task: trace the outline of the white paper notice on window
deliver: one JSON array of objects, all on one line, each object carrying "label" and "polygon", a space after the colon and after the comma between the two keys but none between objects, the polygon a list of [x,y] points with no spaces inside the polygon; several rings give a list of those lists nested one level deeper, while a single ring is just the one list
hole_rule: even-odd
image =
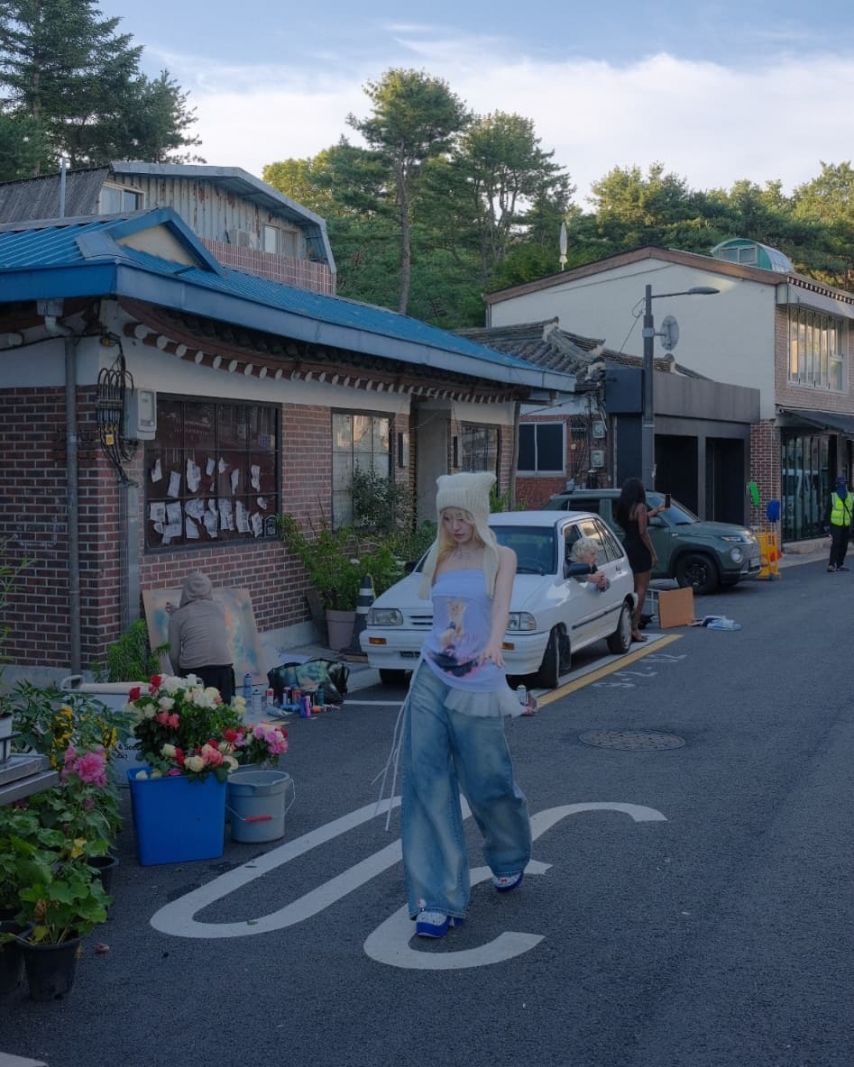
[{"label": "white paper notice on window", "polygon": [[217,538],[218,534],[218,514],[209,510],[204,513],[204,526],[210,538]]},{"label": "white paper notice on window", "polygon": [[151,522],[163,524],[166,520],[166,506],[165,502],[154,502],[149,505],[149,518]]},{"label": "white paper notice on window", "polygon": [[167,491],[167,495],[174,498],[180,496],[181,484],[181,474],[176,471],[170,471],[169,479],[169,483]]},{"label": "white paper notice on window", "polygon": [[250,480],[252,488],[259,492],[260,489],[260,465],[250,465]]},{"label": "white paper notice on window", "polygon": [[232,469],[230,477],[231,489],[232,495],[237,493],[240,477],[240,473],[239,469]]},{"label": "white paper notice on window", "polygon": [[263,510],[267,510],[268,504],[267,499],[260,495],[257,499],[257,506]]},{"label": "white paper notice on window", "polygon": [[188,539],[199,539],[200,535],[198,526],[194,520],[188,516],[185,519],[185,534]]},{"label": "white paper notice on window", "polygon": [[152,483],[156,483],[163,479],[162,469],[159,457],[155,462],[154,466],[151,468],[150,475]]},{"label": "white paper notice on window", "polygon": [[196,492],[200,486],[201,478],[201,468],[189,457],[186,463],[186,473],[187,485],[190,492]]},{"label": "white paper notice on window", "polygon": [[258,512],[252,513],[251,520],[252,530],[255,537],[260,537],[263,531],[263,521],[261,516]]},{"label": "white paper notice on window", "polygon": [[195,499],[186,502],[185,507],[185,514],[198,521],[202,520],[205,513],[205,502],[199,499]]},{"label": "white paper notice on window", "polygon": [[173,538],[180,537],[183,529],[182,523],[180,522],[167,524],[163,529],[162,544],[169,544]]},{"label": "white paper notice on window", "polygon": [[182,507],[180,502],[171,502],[166,505],[166,517],[169,524],[181,526],[182,524]]},{"label": "white paper notice on window", "polygon": [[224,474],[228,468],[228,465],[223,458],[220,458],[218,464],[218,470],[219,474]]},{"label": "white paper notice on window", "polygon": [[250,530],[247,508],[242,501],[238,500],[235,504],[236,522],[238,531],[242,533],[248,533]]},{"label": "white paper notice on window", "polygon": [[206,465],[206,477],[212,477],[216,469],[216,461],[212,458],[208,458]]},{"label": "white paper notice on window", "polygon": [[231,501],[227,499],[219,500],[220,525],[223,530],[234,530],[234,521]]}]

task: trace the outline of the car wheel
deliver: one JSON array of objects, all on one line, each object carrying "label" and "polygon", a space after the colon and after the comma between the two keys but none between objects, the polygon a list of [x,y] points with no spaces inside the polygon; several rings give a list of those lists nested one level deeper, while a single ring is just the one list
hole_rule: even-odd
[{"label": "car wheel", "polygon": [[561,643],[559,630],[556,626],[550,633],[543,659],[539,670],[534,676],[533,682],[536,687],[548,689],[555,689],[559,685],[561,668]]},{"label": "car wheel", "polygon": [[680,587],[690,587],[698,594],[710,594],[717,588],[719,580],[716,566],[710,557],[697,553],[689,553],[680,557],[676,565],[675,576]]},{"label": "car wheel", "polygon": [[623,654],[629,651],[631,644],[632,620],[632,614],[630,606],[624,603],[621,609],[617,627],[615,631],[607,639],[608,650],[613,654]]},{"label": "car wheel", "polygon": [[380,680],[383,685],[397,687],[404,687],[407,685],[409,672],[404,670],[396,669],[379,669],[379,674]]}]

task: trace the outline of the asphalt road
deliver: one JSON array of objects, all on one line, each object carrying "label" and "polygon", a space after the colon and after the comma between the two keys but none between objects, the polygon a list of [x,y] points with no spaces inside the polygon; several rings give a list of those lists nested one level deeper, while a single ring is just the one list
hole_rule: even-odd
[{"label": "asphalt road", "polygon": [[[294,722],[286,765],[298,788],[284,844],[228,845],[222,861],[142,868],[135,864],[131,826],[123,831],[112,918],[88,941],[73,993],[64,1001],[40,1006],[17,992],[0,1005],[0,1050],[46,1060],[50,1067],[134,1067],[147,1064],[350,1067],[541,1065],[547,1067],[850,1067],[854,1062],[854,963],[850,943],[854,920],[854,793],[851,788],[854,727],[847,639],[854,600],[854,574],[829,575],[819,563],[787,569],[779,582],[755,583],[697,602],[698,613],[726,613],[744,626],[739,632],[680,629],[680,639],[508,726],[517,771],[540,833],[533,849],[541,873],[530,873],[520,891],[499,897],[486,882],[475,887],[468,924],[439,943],[406,942],[411,927],[395,915],[403,903],[401,869],[383,819],[367,820],[333,837],[329,824],[372,802],[372,777],[384,764],[397,708],[391,705],[354,704],[317,720]],[[579,737],[590,730],[666,734],[684,741],[682,747],[617,749],[584,744]],[[183,898],[232,870],[237,880],[257,876],[262,853],[287,860],[196,912]],[[473,866],[480,860],[475,828],[469,825]],[[359,699],[392,699],[389,690],[358,693]],[[109,943],[109,955],[92,954],[97,941]]]}]

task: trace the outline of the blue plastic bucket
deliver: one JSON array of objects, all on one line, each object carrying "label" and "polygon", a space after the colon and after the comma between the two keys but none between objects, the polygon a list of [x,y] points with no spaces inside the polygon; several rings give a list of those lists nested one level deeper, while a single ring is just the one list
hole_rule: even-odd
[{"label": "blue plastic bucket", "polygon": [[[232,836],[235,841],[253,843],[277,840],[285,835],[285,815],[292,805],[295,797],[295,787],[290,774],[277,770],[264,770],[248,768],[235,771],[229,774],[227,804]],[[286,804],[286,796],[290,789],[290,802]]]},{"label": "blue plastic bucket", "polygon": [[138,861],[143,866],[216,858],[224,853],[226,784],[210,774],[202,781],[183,776],[137,779],[139,769],[127,771],[131,797]]}]

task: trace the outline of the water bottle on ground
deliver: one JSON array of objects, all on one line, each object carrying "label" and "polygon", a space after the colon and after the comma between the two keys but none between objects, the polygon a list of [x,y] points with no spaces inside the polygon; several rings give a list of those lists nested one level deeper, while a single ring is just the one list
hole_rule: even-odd
[{"label": "water bottle on ground", "polygon": [[252,676],[248,671],[243,677],[243,681],[242,694],[247,703],[247,707],[251,704],[253,687]]}]

